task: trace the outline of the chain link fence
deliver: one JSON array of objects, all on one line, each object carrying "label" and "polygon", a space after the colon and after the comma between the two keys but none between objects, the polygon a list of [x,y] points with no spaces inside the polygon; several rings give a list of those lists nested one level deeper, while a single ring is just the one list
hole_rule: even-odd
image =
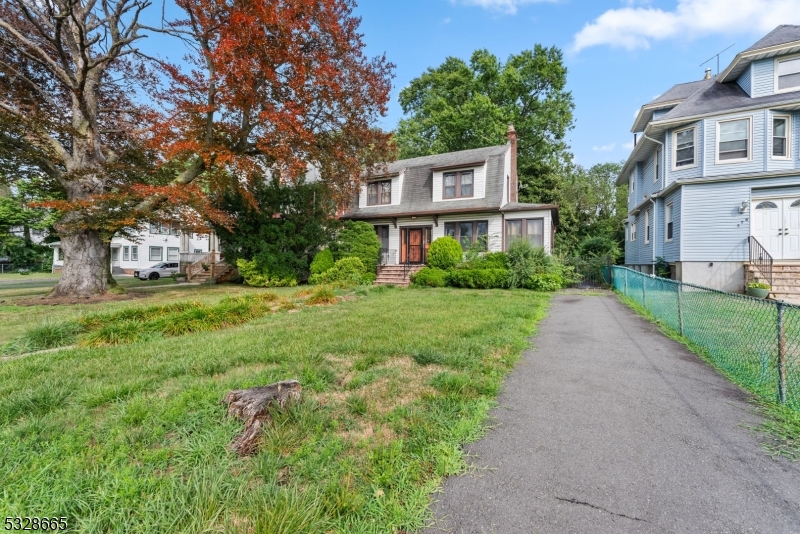
[{"label": "chain link fence", "polygon": [[612,282],[615,289],[641,305],[666,325],[706,351],[714,363],[739,383],[760,397],[781,402],[796,410],[800,410],[800,307],[779,302],[723,292],[695,285],[647,275],[624,267],[613,266]]}]

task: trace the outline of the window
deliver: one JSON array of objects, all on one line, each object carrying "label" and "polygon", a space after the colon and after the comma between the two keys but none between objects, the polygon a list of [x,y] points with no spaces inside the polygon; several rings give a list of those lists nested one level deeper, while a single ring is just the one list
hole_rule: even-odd
[{"label": "window", "polygon": [[194,249],[194,253],[197,254],[201,254],[203,252],[202,249]]},{"label": "window", "polygon": [[180,257],[179,251],[179,247],[168,247],[167,250],[167,261],[178,261]]},{"label": "window", "polygon": [[765,201],[758,204],[755,209],[761,210],[764,209],[776,209],[779,207],[774,203],[769,201]]},{"label": "window", "polygon": [[634,221],[632,224],[631,222],[630,237],[630,241],[636,241],[636,224]]},{"label": "window", "polygon": [[649,211],[648,209],[645,213],[645,244],[648,244],[650,241],[650,222]]},{"label": "window", "polygon": [[170,224],[156,223],[149,223],[149,232],[152,234],[167,235],[171,234],[178,235],[178,228],[171,228]]},{"label": "window", "polygon": [[367,187],[367,205],[376,205],[391,204],[391,180],[384,180],[386,181],[374,182],[369,183]]},{"label": "window", "polygon": [[462,222],[445,222],[445,235],[452,237],[458,241],[464,250],[474,243],[481,243],[484,250],[488,245],[488,221],[464,221]]},{"label": "window", "polygon": [[740,119],[731,121],[719,122],[717,127],[718,139],[718,143],[717,162],[732,162],[748,160],[749,156],[750,119]]},{"label": "window", "polygon": [[673,222],[672,218],[673,208],[673,203],[668,203],[665,207],[665,226],[666,224],[665,239],[667,241],[672,241],[673,237]]},{"label": "window", "polygon": [[138,246],[131,246],[131,261],[138,261]]},{"label": "window", "polygon": [[389,246],[389,225],[376,225],[375,228],[376,233],[381,242],[381,247],[384,251],[388,250]]},{"label": "window", "polygon": [[659,179],[660,153],[660,149],[656,148],[654,159],[654,183],[657,183]]},{"label": "window", "polygon": [[790,158],[790,151],[789,136],[791,129],[789,116],[781,116],[777,115],[773,117],[772,128],[772,154],[773,158]]},{"label": "window", "polygon": [[114,262],[118,262],[119,260],[119,249],[118,247],[116,248],[112,248],[111,251],[111,261]]},{"label": "window", "polygon": [[673,170],[692,167],[696,165],[696,155],[695,151],[696,139],[696,129],[692,127],[674,133],[673,136]]},{"label": "window", "polygon": [[462,171],[460,172],[454,172],[444,173],[443,178],[443,198],[450,198],[473,197],[473,182],[474,176],[473,171]]},{"label": "window", "polygon": [[149,261],[161,261],[163,258],[163,247],[153,247],[152,245],[149,249]]},{"label": "window", "polygon": [[123,249],[123,261],[129,261],[130,259],[130,247],[128,246],[124,246]]},{"label": "window", "polygon": [[631,194],[635,193],[635,171],[631,173],[629,179],[629,194]]},{"label": "window", "polygon": [[781,60],[776,60],[776,75],[775,92],[785,92],[800,89],[800,56]]},{"label": "window", "polygon": [[796,200],[789,206],[792,208],[796,207],[800,207],[800,200]]},{"label": "window", "polygon": [[543,219],[521,219],[517,220],[506,220],[506,251],[513,241],[517,239],[528,239],[534,247],[544,247],[544,242],[543,238],[544,230]]}]

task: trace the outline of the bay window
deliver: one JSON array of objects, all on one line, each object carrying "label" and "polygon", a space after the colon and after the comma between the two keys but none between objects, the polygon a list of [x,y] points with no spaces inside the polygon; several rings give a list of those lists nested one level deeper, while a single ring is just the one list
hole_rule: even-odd
[{"label": "bay window", "polygon": [[730,162],[745,161],[750,159],[750,118],[720,122],[717,127],[718,139],[717,162]]},{"label": "bay window", "polygon": [[506,220],[506,251],[512,242],[518,239],[527,239],[535,247],[543,247],[544,243],[543,234],[544,230],[543,219],[518,219],[514,220]]},{"label": "bay window", "polygon": [[772,126],[772,158],[789,158],[790,154],[789,150],[790,145],[789,143],[791,127],[790,126],[790,116],[786,115],[777,115],[773,117]]},{"label": "bay window", "polygon": [[693,127],[678,131],[673,134],[673,170],[692,167],[696,165],[696,128]]},{"label": "bay window", "polygon": [[458,222],[445,222],[445,235],[452,237],[458,241],[461,245],[463,250],[465,250],[475,243],[480,243],[482,248],[485,250],[488,244],[488,221],[462,221]]}]

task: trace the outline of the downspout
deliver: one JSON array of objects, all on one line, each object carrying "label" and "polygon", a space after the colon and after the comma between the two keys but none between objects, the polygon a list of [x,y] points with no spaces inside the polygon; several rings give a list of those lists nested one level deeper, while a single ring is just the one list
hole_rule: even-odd
[{"label": "downspout", "polygon": [[[657,204],[656,200],[658,197],[658,191],[656,193],[650,196],[649,199],[653,205],[652,238],[653,236],[652,245],[652,254],[653,274],[655,274],[656,250],[658,241],[657,240]],[[664,144],[661,142],[648,136],[647,134],[643,134],[643,137],[652,141],[661,146],[661,153],[664,154]],[[666,178],[666,170],[659,160],[659,165],[662,169],[662,176]]]}]

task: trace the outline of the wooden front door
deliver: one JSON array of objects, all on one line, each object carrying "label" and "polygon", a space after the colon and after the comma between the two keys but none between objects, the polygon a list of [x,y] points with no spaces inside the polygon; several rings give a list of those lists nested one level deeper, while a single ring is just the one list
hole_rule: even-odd
[{"label": "wooden front door", "polygon": [[408,230],[408,262],[414,264],[420,264],[424,262],[423,247],[423,228],[413,228]]}]

